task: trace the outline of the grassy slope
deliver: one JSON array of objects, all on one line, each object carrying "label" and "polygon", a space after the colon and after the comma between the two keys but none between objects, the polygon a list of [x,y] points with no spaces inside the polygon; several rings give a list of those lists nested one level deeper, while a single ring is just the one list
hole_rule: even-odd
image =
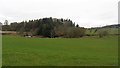
[{"label": "grassy slope", "polygon": [[85,37],[87,38],[73,39],[65,39],[59,38],[53,39],[45,38],[39,39],[41,38],[27,38],[12,36],[3,36],[3,65],[18,66],[34,66],[45,65],[49,66],[50,65],[61,66],[70,65],[68,66],[81,65],[92,65],[90,66],[96,65],[94,66],[101,65],[117,65],[118,59],[117,60],[118,48],[118,42],[116,37],[97,38],[91,37],[93,38]]},{"label": "grassy slope", "polygon": [[[96,34],[101,30],[105,30],[108,31],[109,34],[119,34],[118,31],[120,32],[120,29],[116,28],[101,28],[103,29],[98,29],[96,33],[95,31],[97,29],[92,29],[90,33],[90,30],[86,30],[86,34]],[[94,33],[94,32],[95,32],[95,33]]]}]

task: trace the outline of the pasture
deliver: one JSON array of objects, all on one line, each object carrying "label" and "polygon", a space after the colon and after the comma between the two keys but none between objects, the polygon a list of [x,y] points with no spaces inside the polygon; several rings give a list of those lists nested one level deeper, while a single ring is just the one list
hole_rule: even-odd
[{"label": "pasture", "polygon": [[17,36],[3,35],[2,45],[3,49],[3,62],[2,60],[3,66],[114,66],[118,65],[118,40],[117,36],[111,36],[100,38],[96,37],[92,37],[74,38],[38,38],[28,38]]}]

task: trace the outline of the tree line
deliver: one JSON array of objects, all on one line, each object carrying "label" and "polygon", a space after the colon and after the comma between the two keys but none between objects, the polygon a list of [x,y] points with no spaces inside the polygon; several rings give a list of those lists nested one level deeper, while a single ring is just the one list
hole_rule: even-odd
[{"label": "tree line", "polygon": [[85,34],[86,29],[83,27],[79,27],[78,23],[76,26],[74,22],[71,21],[73,20],[67,19],[61,19],[63,18],[59,19],[50,17],[51,18],[45,18],[33,20],[25,21],[17,23],[19,22],[16,22],[12,23],[9,25],[7,24],[8,20],[7,22],[6,20],[6,24],[2,26],[2,30],[5,31],[15,31],[20,35],[24,36],[28,35],[33,36],[39,36],[52,38],[57,37],[73,38],[83,37]]}]

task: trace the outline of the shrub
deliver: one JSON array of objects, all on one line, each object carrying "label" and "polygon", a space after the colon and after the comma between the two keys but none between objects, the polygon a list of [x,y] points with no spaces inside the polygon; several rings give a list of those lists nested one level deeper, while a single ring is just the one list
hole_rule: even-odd
[{"label": "shrub", "polygon": [[70,38],[76,38],[83,37],[85,34],[85,29],[84,28],[76,27],[71,27],[69,28],[68,28],[65,34],[65,37]]},{"label": "shrub", "polygon": [[98,32],[98,36],[101,38],[108,35],[109,34],[107,30],[101,30]]}]

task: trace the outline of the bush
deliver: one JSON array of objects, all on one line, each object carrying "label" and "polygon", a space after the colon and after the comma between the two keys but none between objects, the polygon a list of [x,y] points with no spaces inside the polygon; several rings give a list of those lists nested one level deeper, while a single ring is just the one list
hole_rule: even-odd
[{"label": "bush", "polygon": [[71,27],[69,28],[68,28],[65,34],[65,37],[68,38],[76,38],[83,37],[85,34],[85,29],[84,28],[76,27]]},{"label": "bush", "polygon": [[98,32],[98,36],[101,38],[108,35],[109,34],[107,30],[101,30]]}]

